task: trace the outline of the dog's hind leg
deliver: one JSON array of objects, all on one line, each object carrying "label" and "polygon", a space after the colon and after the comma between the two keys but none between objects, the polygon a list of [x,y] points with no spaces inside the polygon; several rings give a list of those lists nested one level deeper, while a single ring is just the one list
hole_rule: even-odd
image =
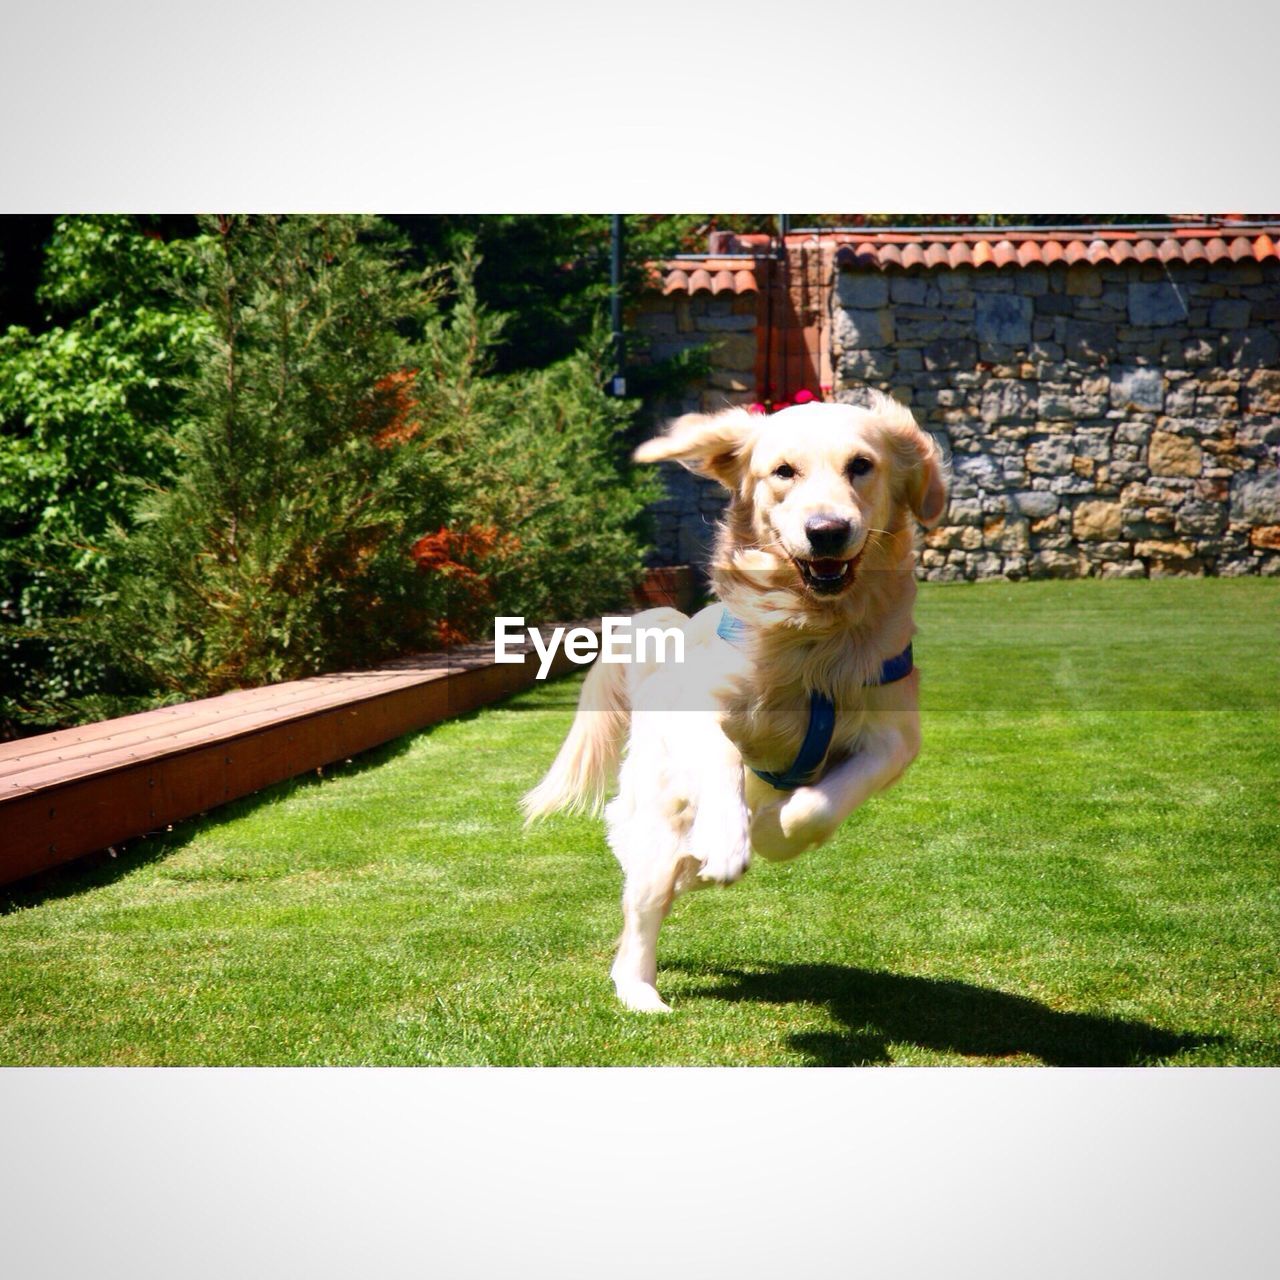
[{"label": "dog's hind leg", "polygon": [[607,807],[610,841],[625,873],[622,898],[623,928],[611,974],[619,1000],[629,1009],[644,1012],[667,1012],[669,1008],[656,989],[658,933],[672,904],[684,858],[680,851],[682,834],[678,827],[659,814],[642,815],[633,811],[623,820],[618,808],[622,802],[620,798]]},{"label": "dog's hind leg", "polygon": [[641,1012],[667,1012],[670,1008],[656,989],[657,941],[661,925],[674,899],[674,870],[665,891],[658,885],[627,885],[623,895],[624,927],[611,973],[618,997],[627,1008]]}]

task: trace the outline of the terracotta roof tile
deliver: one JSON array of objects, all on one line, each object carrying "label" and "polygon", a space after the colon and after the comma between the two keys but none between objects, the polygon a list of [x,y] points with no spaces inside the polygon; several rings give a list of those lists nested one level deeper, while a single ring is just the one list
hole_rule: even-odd
[{"label": "terracotta roof tile", "polygon": [[822,232],[839,243],[836,260],[841,268],[969,266],[976,268],[1086,263],[1093,264],[1157,261],[1161,263],[1257,260],[1280,260],[1280,226],[1257,227],[1223,236],[1228,227],[1208,223],[1187,225],[1173,224],[1157,232],[1120,226],[1052,230],[988,231],[977,228],[890,231],[860,233]]},{"label": "terracotta roof tile", "polygon": [[756,260],[742,257],[699,257],[695,256],[652,264],[650,278],[654,287],[659,288],[664,295],[679,293],[691,294],[700,292],[740,294],[758,293],[759,286],[755,270]]},{"label": "terracotta roof tile", "polygon": [[[1069,228],[991,229],[974,227],[798,232],[787,235],[788,248],[823,243],[835,249],[835,261],[840,268],[877,269],[955,268],[992,269],[1078,263],[1205,263],[1280,260],[1280,223],[1242,225],[1229,219],[1188,218],[1160,228],[1115,226]],[[654,265],[652,281],[664,294],[700,292],[746,294],[759,292],[762,278],[757,270],[777,244],[767,236],[717,233],[716,254],[692,255]]]},{"label": "terracotta roof tile", "polygon": [[[949,262],[948,251],[945,245],[935,241],[924,249],[923,260],[926,266],[933,267]],[[908,265],[907,256],[907,251],[904,251],[904,266]]]}]

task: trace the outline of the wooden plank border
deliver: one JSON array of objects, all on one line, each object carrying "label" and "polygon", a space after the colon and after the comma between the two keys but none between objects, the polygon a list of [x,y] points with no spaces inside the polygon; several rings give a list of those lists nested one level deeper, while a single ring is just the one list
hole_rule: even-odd
[{"label": "wooden plank border", "polygon": [[[87,774],[83,772],[0,799],[0,885],[8,884],[192,816],[284,780],[381,745],[403,735],[474,710],[535,684],[538,663],[533,657],[522,664],[496,664],[469,654],[460,659],[444,655],[427,656],[420,679],[407,675],[403,686],[366,695],[357,693],[337,704],[291,713],[286,705],[275,722],[219,735],[215,725],[205,739]],[[559,676],[576,667],[560,650],[550,673]],[[269,698],[270,689],[255,691]]]},{"label": "wooden plank border", "polygon": [[[527,646],[524,664],[495,664],[490,646],[476,645],[446,653],[427,654],[366,673],[345,673],[228,694],[194,704],[167,707],[86,727],[0,745],[0,887],[201,813],[284,780],[349,757],[425,727],[467,713],[535,684],[538,662]],[[639,607],[667,604],[690,612],[697,592],[696,578],[688,565],[651,569],[634,597]],[[577,668],[560,649],[549,673],[555,677]],[[568,625],[585,625],[599,633],[599,620]]]}]

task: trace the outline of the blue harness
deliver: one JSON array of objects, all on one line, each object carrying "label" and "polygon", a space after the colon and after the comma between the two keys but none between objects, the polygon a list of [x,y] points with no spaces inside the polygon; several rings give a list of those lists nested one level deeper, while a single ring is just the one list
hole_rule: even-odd
[{"label": "blue harness", "polygon": [[[835,722],[835,706],[828,696],[813,689],[810,693],[810,709],[807,730],[795,759],[787,770],[781,773],[752,769],[757,776],[778,790],[790,791],[807,784],[814,779],[829,750]],[[913,669],[912,647],[910,642],[905,650],[882,664],[878,680],[872,683],[880,685],[892,683],[905,678]],[[748,631],[746,624],[731,615],[726,608],[717,627],[717,635],[736,647],[743,648]]]}]

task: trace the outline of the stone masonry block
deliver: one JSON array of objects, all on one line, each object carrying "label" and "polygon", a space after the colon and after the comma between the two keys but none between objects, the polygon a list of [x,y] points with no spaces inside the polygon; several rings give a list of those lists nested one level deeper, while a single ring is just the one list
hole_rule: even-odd
[{"label": "stone masonry block", "polygon": [[1223,299],[1212,303],[1209,314],[1209,325],[1213,328],[1228,329],[1233,330],[1246,328],[1249,322],[1250,306],[1248,301],[1237,299]]},{"label": "stone masonry block", "polygon": [[714,364],[722,368],[738,370],[754,370],[756,355],[756,343],[754,335],[735,333],[724,333],[716,336],[712,345],[712,359]]},{"label": "stone masonry block", "polygon": [[1096,501],[1082,501],[1075,507],[1072,517],[1072,531],[1076,539],[1083,541],[1115,541],[1120,538],[1122,530],[1122,507],[1120,503]]},{"label": "stone masonry block", "polygon": [[927,294],[927,283],[918,276],[896,275],[890,278],[889,289],[893,303],[919,306],[925,305]]},{"label": "stone masonry block", "polygon": [[1202,452],[1199,446],[1193,439],[1158,430],[1153,432],[1148,449],[1148,464],[1152,473],[1158,476],[1199,476],[1202,465]]},{"label": "stone masonry block", "polygon": [[1157,327],[1178,324],[1187,318],[1188,310],[1185,286],[1179,286],[1170,280],[1159,280],[1150,283],[1135,282],[1128,284],[1128,312],[1130,324],[1136,327]]},{"label": "stone masonry block", "polygon": [[837,296],[841,307],[858,310],[874,310],[885,306],[889,300],[889,281],[883,274],[854,271],[840,271],[837,280]]},{"label": "stone masonry block", "polygon": [[842,349],[861,348],[885,348],[894,341],[894,326],[892,313],[888,308],[870,309],[838,308],[835,313],[834,334],[835,341]]},{"label": "stone masonry block", "polygon": [[1030,343],[1033,303],[1028,296],[1004,293],[984,293],[977,295],[975,305],[975,331],[979,342],[1024,347]]},{"label": "stone masonry block", "polygon": [[1067,318],[1063,324],[1062,340],[1068,360],[1079,364],[1106,363],[1116,354],[1116,329],[1115,325]]},{"label": "stone masonry block", "polygon": [[1254,368],[1258,367],[1272,368],[1280,363],[1280,340],[1275,332],[1260,328],[1226,332],[1221,359],[1223,364],[1241,367]]},{"label": "stone masonry block", "polygon": [[996,380],[987,384],[983,391],[981,413],[983,420],[988,423],[1019,422],[1035,421],[1035,386],[1016,380]]},{"label": "stone masonry block", "polygon": [[1134,409],[1158,412],[1164,408],[1164,378],[1160,369],[1148,367],[1116,367],[1110,369],[1110,402],[1113,407],[1121,409]]},{"label": "stone masonry block", "polygon": [[1028,471],[1036,475],[1064,476],[1072,473],[1073,451],[1071,441],[1060,437],[1052,437],[1032,442],[1027,451],[1026,466]]},{"label": "stone masonry block", "polygon": [[1239,522],[1270,525],[1280,523],[1280,470],[1271,469],[1263,472],[1241,473],[1233,477],[1230,488],[1230,519]]},{"label": "stone masonry block", "polygon": [[1280,370],[1258,369],[1248,377],[1245,390],[1247,407],[1252,413],[1280,414]]}]

